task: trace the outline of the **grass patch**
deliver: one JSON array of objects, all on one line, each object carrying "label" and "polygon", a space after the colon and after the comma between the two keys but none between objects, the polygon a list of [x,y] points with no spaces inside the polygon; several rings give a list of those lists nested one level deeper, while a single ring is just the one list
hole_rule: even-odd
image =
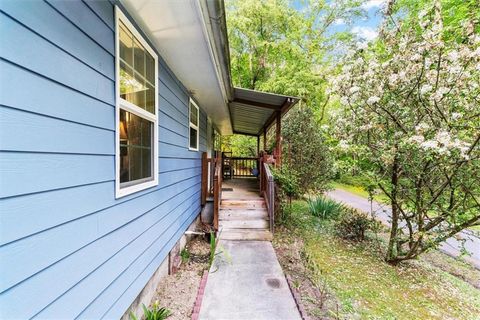
[{"label": "grass patch", "polygon": [[[331,182],[331,187],[335,189],[340,189],[354,194],[363,198],[368,199],[369,196],[367,191],[362,187],[360,186],[356,186],[338,182]],[[378,202],[384,203],[388,203],[389,201],[388,197],[384,194],[383,193],[379,193],[379,194],[374,195],[374,200]]]},{"label": "grass patch", "polygon": [[[324,281],[340,304],[341,318],[382,319],[477,319],[480,312],[480,291],[466,282],[443,271],[426,260],[421,260],[405,263],[397,267],[391,266],[383,261],[383,253],[379,251],[377,243],[367,241],[357,244],[340,239],[333,235],[331,222],[325,222],[308,214],[308,204],[304,201],[293,201],[291,216],[292,221],[287,232],[302,238],[305,253],[318,269],[318,281]],[[283,237],[280,233],[275,237]]]}]

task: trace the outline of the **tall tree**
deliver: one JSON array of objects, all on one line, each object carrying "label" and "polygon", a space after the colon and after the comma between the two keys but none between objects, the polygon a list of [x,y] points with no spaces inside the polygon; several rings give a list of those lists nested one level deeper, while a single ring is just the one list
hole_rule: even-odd
[{"label": "tall tree", "polygon": [[476,225],[480,225],[480,143],[480,37],[478,26],[477,11],[464,15],[461,21],[453,19],[445,26],[444,17],[449,15],[442,11],[442,1],[423,1],[423,5],[416,15],[395,14],[395,7],[389,7],[387,11],[394,14],[388,16],[378,42],[361,48],[347,56],[341,73],[332,83],[344,108],[336,123],[338,135],[344,147],[354,143],[359,156],[372,164],[372,174],[376,177],[379,186],[390,199],[392,210],[390,237],[386,260],[394,264],[404,260],[411,259],[432,248],[464,229]]},{"label": "tall tree", "polygon": [[340,40],[348,40],[352,36],[345,32],[331,32],[331,26],[340,19],[347,23],[356,17],[360,16],[365,13],[359,7],[361,0],[315,1],[255,0],[229,0],[227,4],[227,21],[228,25],[232,70],[232,77],[234,85],[246,88],[260,90],[301,97],[305,104],[318,110],[326,104],[325,86],[326,82],[325,67],[335,55],[330,54]]}]

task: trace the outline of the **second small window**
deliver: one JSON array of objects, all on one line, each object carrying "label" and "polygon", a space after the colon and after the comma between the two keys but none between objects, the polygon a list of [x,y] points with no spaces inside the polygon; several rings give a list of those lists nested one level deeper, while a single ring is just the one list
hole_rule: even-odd
[{"label": "second small window", "polygon": [[199,109],[198,107],[192,99],[190,99],[189,104],[189,149],[191,150],[198,151],[199,137]]}]

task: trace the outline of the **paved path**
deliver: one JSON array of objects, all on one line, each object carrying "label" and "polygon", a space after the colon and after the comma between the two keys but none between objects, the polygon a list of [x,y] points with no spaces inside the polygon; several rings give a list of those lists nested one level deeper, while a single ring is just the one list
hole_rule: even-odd
[{"label": "paved path", "polygon": [[[480,270],[480,237],[474,235],[472,231],[466,230],[461,232],[454,237],[450,238],[441,245],[439,249],[450,256],[457,257],[461,255],[461,241],[465,240],[465,248],[472,256],[465,256],[464,260]],[[342,202],[352,207],[366,212],[370,212],[371,208],[370,202],[366,199],[344,190],[340,189],[336,189],[327,193],[329,197],[337,201]],[[373,201],[372,209],[378,219],[388,226],[390,225],[391,214],[391,210],[390,206]]]},{"label": "paved path", "polygon": [[209,274],[200,311],[199,319],[218,320],[222,319],[229,320],[242,319],[287,320],[301,320],[301,318],[271,243],[267,241],[233,241],[221,240],[217,248],[217,254]]}]

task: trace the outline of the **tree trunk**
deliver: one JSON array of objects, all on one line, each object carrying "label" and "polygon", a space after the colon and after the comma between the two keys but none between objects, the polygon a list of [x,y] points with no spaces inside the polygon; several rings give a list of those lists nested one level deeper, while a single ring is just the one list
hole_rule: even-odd
[{"label": "tree trunk", "polygon": [[397,258],[399,253],[398,246],[397,248],[398,241],[397,237],[398,233],[399,211],[397,201],[398,175],[399,170],[398,163],[398,159],[395,155],[392,167],[392,173],[391,178],[392,190],[390,196],[392,211],[392,221],[391,225],[390,236],[387,253],[386,261],[390,263],[395,264],[398,262]]}]

